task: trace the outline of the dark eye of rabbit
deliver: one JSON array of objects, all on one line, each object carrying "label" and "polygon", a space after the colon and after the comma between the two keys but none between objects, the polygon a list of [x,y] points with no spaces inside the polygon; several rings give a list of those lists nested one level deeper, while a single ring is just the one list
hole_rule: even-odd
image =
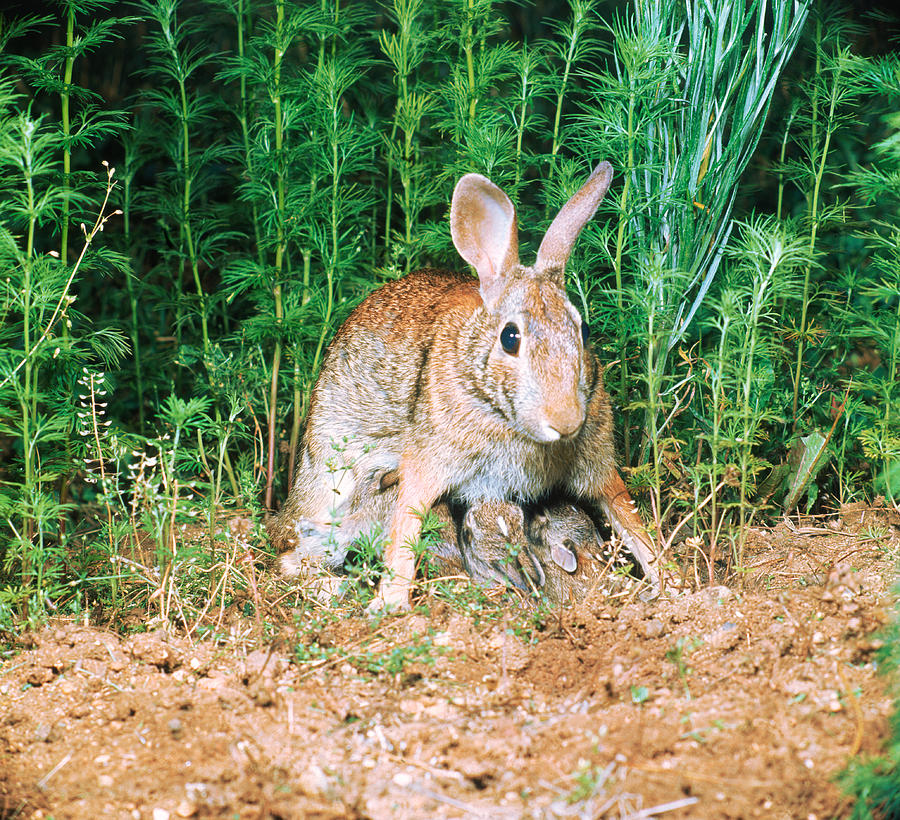
[{"label": "dark eye of rabbit", "polygon": [[588,342],[590,335],[590,329],[588,324],[584,321],[582,321],[581,326],[581,334],[583,343],[585,346]]},{"label": "dark eye of rabbit", "polygon": [[510,355],[517,355],[520,346],[521,338],[521,334],[518,327],[513,323],[507,323],[501,331],[500,338],[501,345],[504,351]]}]

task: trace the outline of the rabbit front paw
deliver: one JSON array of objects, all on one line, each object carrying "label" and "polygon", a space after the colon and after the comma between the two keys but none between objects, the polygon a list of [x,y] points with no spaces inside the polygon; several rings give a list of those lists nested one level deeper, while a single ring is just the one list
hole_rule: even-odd
[{"label": "rabbit front paw", "polygon": [[391,612],[405,612],[410,610],[409,595],[410,588],[408,583],[384,580],[380,585],[375,596],[368,606],[366,611],[372,614],[381,614]]}]

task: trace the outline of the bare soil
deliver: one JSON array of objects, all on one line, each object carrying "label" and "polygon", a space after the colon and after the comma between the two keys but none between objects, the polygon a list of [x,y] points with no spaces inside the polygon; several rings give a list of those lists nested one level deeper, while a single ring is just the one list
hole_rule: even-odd
[{"label": "bare soil", "polygon": [[753,531],[742,592],[714,586],[658,602],[615,604],[598,596],[545,617],[540,626],[515,606],[458,605],[427,594],[416,612],[380,620],[310,606],[292,614],[275,601],[266,619],[281,615],[281,634],[261,642],[254,619],[236,617],[217,639],[154,631],[124,636],[110,630],[61,621],[21,640],[22,650],[0,665],[0,818],[465,818],[826,818],[846,816],[849,804],[833,780],[852,754],[876,754],[886,736],[891,703],[886,680],[875,671],[879,629],[888,620],[900,538],[893,513],[856,504],[828,523]]}]

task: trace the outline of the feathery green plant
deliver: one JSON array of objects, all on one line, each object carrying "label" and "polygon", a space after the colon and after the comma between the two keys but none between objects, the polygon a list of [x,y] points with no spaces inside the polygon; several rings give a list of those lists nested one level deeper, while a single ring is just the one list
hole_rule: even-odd
[{"label": "feathery green plant", "polygon": [[[671,0],[655,4],[636,3],[630,16],[608,24],[614,39],[614,71],[591,73],[592,94],[580,121],[575,146],[581,155],[614,157],[622,168],[621,185],[609,202],[616,206],[617,231],[612,251],[604,244],[597,251],[611,263],[615,274],[616,306],[620,311],[617,353],[624,364],[631,358],[628,342],[646,322],[646,316],[625,317],[622,297],[627,272],[661,266],[669,275],[687,278],[684,286],[646,294],[651,299],[666,298],[652,308],[665,324],[664,340],[647,366],[658,372],[646,381],[657,385],[666,371],[669,353],[685,336],[718,271],[731,230],[731,216],[739,180],[759,140],[777,79],[796,44],[809,7],[805,2],[757,4],[739,0],[711,5],[697,1],[684,5]],[[627,364],[620,373],[619,391],[625,404],[624,429],[626,463],[633,459]],[[648,430],[658,419],[645,412],[643,425]],[[646,461],[648,443],[645,439],[638,462]]]},{"label": "feathery green plant", "polygon": [[784,175],[802,191],[806,206],[804,217],[807,229],[810,257],[805,272],[799,307],[801,319],[793,331],[797,341],[793,378],[792,429],[798,430],[801,383],[805,354],[821,337],[821,328],[811,321],[810,306],[816,295],[812,274],[817,262],[818,238],[825,228],[841,223],[844,206],[838,202],[825,204],[826,179],[834,134],[853,122],[853,104],[863,91],[862,78],[867,68],[867,61],[853,55],[846,42],[853,29],[841,21],[842,15],[835,6],[826,4],[816,8],[811,19],[813,36],[810,48],[814,59],[814,71],[807,81],[801,84],[798,105],[792,112],[792,126],[801,132],[797,140],[801,158],[783,163]]},{"label": "feathery green plant", "polygon": [[403,224],[398,236],[404,272],[408,272],[419,263],[420,245],[415,236],[415,230],[426,202],[435,197],[434,184],[428,180],[427,167],[420,156],[420,134],[423,120],[434,107],[433,94],[424,83],[417,82],[418,70],[425,60],[432,39],[423,22],[424,0],[394,0],[391,12],[397,27],[397,33],[380,32],[380,48],[393,66],[393,83],[396,93],[396,102],[391,124],[391,134],[386,140],[388,194],[386,198],[385,231],[385,256],[392,261],[392,212],[395,199],[393,192],[393,173],[397,170],[401,189],[395,198],[402,211]]},{"label": "feathery green plant", "polygon": [[[797,272],[809,261],[809,253],[803,242],[788,226],[773,219],[759,217],[740,226],[740,234],[728,253],[729,263],[718,321],[723,328],[722,338],[717,345],[717,366],[719,378],[725,377],[724,391],[720,383],[717,399],[725,405],[717,410],[733,460],[738,469],[738,506],[735,566],[743,567],[745,542],[751,517],[750,500],[756,489],[756,475],[769,464],[758,453],[768,423],[777,418],[772,398],[775,386],[775,323],[778,299],[788,298],[798,291]],[[712,466],[709,482],[711,491],[718,480],[722,439],[711,439]],[[713,540],[710,553],[716,552]]]},{"label": "feathery green plant", "polygon": [[[850,341],[875,348],[880,359],[873,369],[862,368],[855,374],[853,387],[857,394],[871,394],[875,401],[855,404],[855,415],[861,421],[857,434],[866,458],[874,460],[881,467],[875,483],[895,506],[900,502],[900,115],[894,110],[885,118],[890,132],[875,148],[876,164],[853,175],[852,182],[866,206],[878,205],[868,231],[862,233],[871,251],[871,263],[865,275],[858,276],[853,289],[848,287],[843,311]],[[873,65],[865,78],[865,88],[883,96],[895,110],[900,102],[900,60],[893,56]]]},{"label": "feathery green plant", "polygon": [[38,616],[62,571],[62,529],[59,524],[66,510],[56,483],[69,470],[71,458],[69,437],[73,416],[72,368],[82,361],[100,358],[114,365],[125,351],[122,337],[116,332],[89,332],[75,308],[74,286],[87,267],[122,263],[117,256],[97,250],[88,255],[92,241],[112,215],[105,210],[112,183],[112,169],[108,169],[106,196],[92,228],[83,228],[83,251],[74,263],[63,266],[56,251],[40,252],[38,230],[45,224],[53,224],[67,193],[54,184],[61,156],[59,133],[27,109],[13,114],[11,109],[19,100],[7,83],[0,88],[0,167],[4,184],[0,187],[0,262],[6,272],[0,305],[3,321],[0,336],[0,418],[5,419],[0,431],[14,440],[13,460],[0,488],[0,514],[4,523],[0,546],[4,576],[18,578],[18,591],[8,590],[23,617]]}]

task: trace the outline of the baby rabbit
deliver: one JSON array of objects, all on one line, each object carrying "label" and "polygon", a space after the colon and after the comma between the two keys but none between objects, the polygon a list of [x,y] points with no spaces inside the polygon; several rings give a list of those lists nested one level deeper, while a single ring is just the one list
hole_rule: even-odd
[{"label": "baby rabbit", "polygon": [[613,570],[618,568],[617,556],[603,543],[593,521],[585,511],[571,503],[556,502],[535,512],[530,518],[527,529],[530,552],[543,566],[546,578],[542,592],[550,604],[563,604],[584,599],[593,589],[601,584],[610,591],[617,586]]},{"label": "baby rabbit", "polygon": [[[356,488],[380,473],[399,470],[399,489],[389,519],[385,561],[389,571],[381,583],[375,607],[406,607],[416,561],[411,548],[422,526],[416,511],[427,510],[445,494],[469,503],[484,499],[528,501],[557,490],[600,507],[637,559],[656,593],[659,583],[653,546],[615,466],[611,407],[602,385],[602,369],[587,343],[589,329],[565,294],[564,267],[577,237],[611,185],[612,167],[603,161],[557,215],[542,240],[533,268],[519,263],[516,212],[510,200],[496,185],[477,173],[459,179],[451,201],[450,232],[456,249],[478,274],[477,280],[467,274],[422,270],[387,283],[374,291],[351,313],[330,344],[311,398],[295,482],[283,509],[269,529],[275,545],[340,565],[348,540],[333,530],[359,531],[374,515]],[[281,568],[289,573],[298,560],[284,557]]]},{"label": "baby rabbit", "polygon": [[[468,575],[475,583],[486,586],[507,585],[530,593],[544,584],[540,565],[528,549],[522,508],[510,502],[476,502],[461,513],[458,503],[454,504],[442,498],[433,505],[430,512],[438,527],[428,546],[428,557],[437,570],[443,575]],[[371,520],[363,521],[363,516],[357,516],[352,527],[330,524],[317,530],[307,521],[304,532],[308,537],[315,534],[322,543],[329,543],[335,552],[345,554],[355,538],[383,530],[397,499],[398,470],[378,474],[369,482],[364,482],[355,489]],[[282,570],[293,575],[300,574],[302,557],[295,549],[281,557]]]},{"label": "baby rabbit", "polygon": [[443,523],[441,536],[432,544],[429,557],[438,570],[445,574],[458,574],[460,569],[471,578],[474,583],[485,586],[506,585],[529,594],[538,591],[544,584],[544,574],[538,561],[529,548],[524,526],[525,518],[521,506],[512,503],[488,501],[474,503],[467,508],[458,527],[451,515],[449,505],[441,500],[431,510]]},{"label": "baby rabbit", "polygon": [[433,546],[432,560],[441,571],[451,575],[460,566],[477,583],[485,585],[504,583],[527,593],[540,595],[552,606],[583,600],[597,586],[609,591],[617,588],[619,580],[613,571],[618,567],[617,556],[602,542],[594,522],[584,510],[572,503],[556,502],[528,511],[511,502],[484,501],[473,503],[466,511],[456,539],[454,526],[446,502],[438,502],[432,511],[444,519],[443,540]]}]

